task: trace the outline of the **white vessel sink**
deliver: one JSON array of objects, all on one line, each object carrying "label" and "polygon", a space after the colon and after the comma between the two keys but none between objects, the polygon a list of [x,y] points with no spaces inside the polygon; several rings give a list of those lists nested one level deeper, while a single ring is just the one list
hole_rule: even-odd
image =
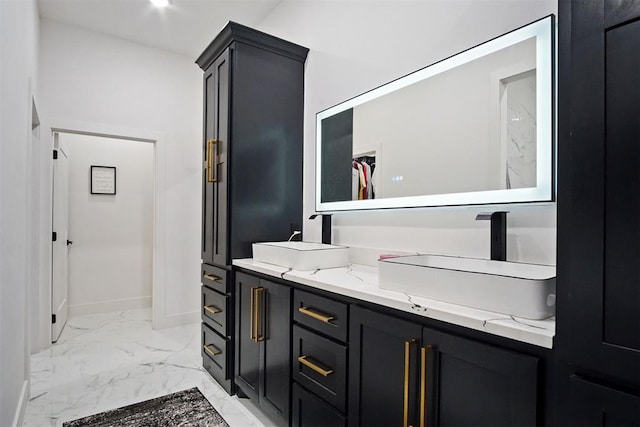
[{"label": "white vessel sink", "polygon": [[416,255],[379,260],[379,287],[381,288],[466,306],[531,319],[542,319],[555,315],[555,282],[556,270],[554,266],[539,265],[435,255]]},{"label": "white vessel sink", "polygon": [[309,242],[304,242],[295,241],[291,242],[275,242],[253,243],[253,259],[260,262],[268,263],[296,270],[312,270],[330,268],[343,267],[349,265],[349,252],[348,247]]}]

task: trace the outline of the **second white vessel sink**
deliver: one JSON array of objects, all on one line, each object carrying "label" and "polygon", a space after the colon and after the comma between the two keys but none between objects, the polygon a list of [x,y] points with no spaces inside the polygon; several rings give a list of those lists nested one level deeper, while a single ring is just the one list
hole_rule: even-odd
[{"label": "second white vessel sink", "polygon": [[485,310],[531,319],[543,319],[555,315],[555,282],[556,270],[554,266],[541,265],[435,255],[416,255],[379,260],[379,287],[381,288]]},{"label": "second white vessel sink", "polygon": [[254,243],[252,246],[254,260],[297,270],[314,270],[319,269],[343,267],[349,265],[349,249],[345,246],[332,245],[310,242],[290,241],[292,242],[274,242]]}]

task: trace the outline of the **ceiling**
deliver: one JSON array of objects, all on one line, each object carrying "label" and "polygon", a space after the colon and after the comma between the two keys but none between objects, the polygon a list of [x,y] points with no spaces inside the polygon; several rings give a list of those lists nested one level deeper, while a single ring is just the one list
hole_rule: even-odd
[{"label": "ceiling", "polygon": [[162,9],[155,7],[147,0],[38,0],[39,9],[41,18],[52,20],[115,36],[145,45],[164,49],[189,56],[194,59],[199,55],[229,20],[250,26],[259,24],[282,0],[170,0],[170,5]]}]

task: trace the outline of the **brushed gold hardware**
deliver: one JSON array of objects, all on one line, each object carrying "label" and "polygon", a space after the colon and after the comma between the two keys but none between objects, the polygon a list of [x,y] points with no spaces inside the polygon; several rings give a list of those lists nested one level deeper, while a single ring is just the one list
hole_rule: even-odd
[{"label": "brushed gold hardware", "polygon": [[428,365],[427,361],[428,354],[431,350],[433,346],[429,345],[421,348],[421,374],[420,397],[420,427],[426,427],[427,403],[427,379],[428,371],[427,373]]},{"label": "brushed gold hardware", "polygon": [[332,369],[326,370],[318,366],[309,360],[308,361],[308,356],[304,355],[297,358],[298,362],[308,367],[314,371],[325,377],[326,377],[333,373],[334,372]]},{"label": "brushed gold hardware", "polygon": [[202,276],[204,277],[204,278],[212,281],[216,281],[221,280],[221,277],[219,277],[212,275],[206,274]]},{"label": "brushed gold hardware", "polygon": [[255,332],[256,338],[256,342],[264,341],[264,337],[261,333],[262,328],[260,315],[260,307],[262,303],[262,298],[261,296],[264,289],[263,287],[257,287],[256,290],[256,334]]},{"label": "brushed gold hardware", "polygon": [[222,312],[223,310],[216,307],[212,305],[208,305],[210,306],[205,306],[203,307],[205,311],[206,311],[213,315],[217,314]]},{"label": "brushed gold hardware", "polygon": [[410,356],[411,346],[417,341],[414,339],[410,339],[412,340],[405,341],[404,352],[404,387],[403,410],[403,427],[409,427],[409,388],[410,366]]},{"label": "brushed gold hardware", "polygon": [[210,178],[211,178],[212,157],[211,146],[211,140],[207,140],[206,157],[206,176],[207,182],[211,182]]},{"label": "brushed gold hardware", "polygon": [[335,319],[335,317],[331,316],[324,315],[320,313],[313,311],[310,309],[306,307],[299,307],[298,310],[300,312],[315,319],[316,319],[328,324],[331,324],[331,320]]},{"label": "brushed gold hardware", "polygon": [[218,141],[214,139],[211,143],[212,147],[211,173],[211,182],[215,183],[218,182],[217,171],[217,164],[216,160],[217,156],[217,147]]},{"label": "brushed gold hardware", "polygon": [[255,310],[254,305],[255,307],[255,287],[251,287],[253,288],[250,288],[250,317],[251,315],[250,324],[250,339],[255,342],[254,333],[254,328]]},{"label": "brushed gold hardware", "polygon": [[258,287],[256,287],[254,291],[255,295],[254,296],[254,309],[253,313],[254,319],[254,340],[257,344],[258,340],[258,336],[259,332],[258,333],[259,311],[258,289]]},{"label": "brushed gold hardware", "polygon": [[207,182],[214,183],[218,181],[216,176],[217,166],[215,162],[216,148],[218,141],[214,139],[209,139],[207,142]]},{"label": "brushed gold hardware", "polygon": [[206,352],[212,356],[216,356],[222,353],[222,351],[218,349],[214,346],[210,344],[206,345],[203,346],[203,347]]},{"label": "brushed gold hardware", "polygon": [[204,144],[206,144],[206,149],[204,162],[205,166],[205,176],[208,176],[209,164],[209,145],[208,141]]}]

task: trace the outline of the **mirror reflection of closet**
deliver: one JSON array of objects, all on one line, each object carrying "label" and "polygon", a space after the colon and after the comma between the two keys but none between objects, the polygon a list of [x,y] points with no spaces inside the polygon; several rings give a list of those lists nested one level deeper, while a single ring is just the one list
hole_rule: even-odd
[{"label": "mirror reflection of closet", "polygon": [[379,170],[377,166],[377,150],[373,149],[361,152],[354,152],[352,160],[352,200],[368,200],[375,199],[376,192],[380,190],[378,180],[376,179],[379,174]]}]

